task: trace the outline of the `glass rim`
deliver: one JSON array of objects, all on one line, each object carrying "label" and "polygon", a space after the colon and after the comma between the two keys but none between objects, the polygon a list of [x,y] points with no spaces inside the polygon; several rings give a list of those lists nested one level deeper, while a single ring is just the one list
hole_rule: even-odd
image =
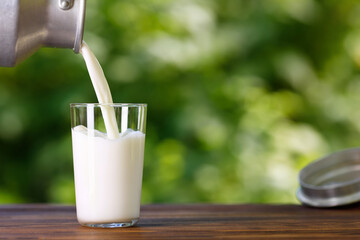
[{"label": "glass rim", "polygon": [[90,106],[97,107],[105,106],[120,107],[147,107],[147,104],[145,103],[110,103],[106,104],[94,103],[71,103],[70,106],[71,108],[76,107],[86,107]]}]

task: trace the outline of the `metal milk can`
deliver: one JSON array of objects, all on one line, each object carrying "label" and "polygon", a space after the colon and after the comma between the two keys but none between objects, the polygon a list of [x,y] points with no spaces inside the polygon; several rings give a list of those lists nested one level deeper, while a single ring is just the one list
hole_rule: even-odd
[{"label": "metal milk can", "polygon": [[10,67],[15,65],[29,56],[41,47],[49,47],[68,48],[73,49],[75,53],[79,52],[81,46],[83,35],[85,11],[86,0],[0,0],[0,66],[5,66]]}]

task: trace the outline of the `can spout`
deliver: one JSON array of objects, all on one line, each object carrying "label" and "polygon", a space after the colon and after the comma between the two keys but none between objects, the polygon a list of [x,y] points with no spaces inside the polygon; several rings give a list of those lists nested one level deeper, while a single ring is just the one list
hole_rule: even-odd
[{"label": "can spout", "polygon": [[85,13],[85,0],[50,0],[47,9],[47,23],[46,27],[48,33],[44,43],[45,46],[50,47],[70,48],[74,50],[75,53],[78,53],[80,49],[83,36],[84,23]]}]

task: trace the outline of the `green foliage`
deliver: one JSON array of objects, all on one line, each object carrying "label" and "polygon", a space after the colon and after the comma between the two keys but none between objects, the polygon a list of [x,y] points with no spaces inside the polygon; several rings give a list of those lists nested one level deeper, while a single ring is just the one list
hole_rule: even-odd
[{"label": "green foliage", "polygon": [[[108,79],[115,102],[148,102],[148,118],[142,203],[163,202],[218,202],[227,203],[250,202],[296,202],[297,174],[302,167],[316,158],[334,151],[359,145],[360,115],[357,110],[360,100],[360,3],[355,0],[333,1],[293,0],[185,0],[160,1],[158,0],[88,1],[85,34],[84,38],[100,60]],[[57,49],[42,49],[15,68],[0,68],[0,203],[27,202],[49,202],[74,203],[69,103],[97,101],[82,59],[69,50]]]}]

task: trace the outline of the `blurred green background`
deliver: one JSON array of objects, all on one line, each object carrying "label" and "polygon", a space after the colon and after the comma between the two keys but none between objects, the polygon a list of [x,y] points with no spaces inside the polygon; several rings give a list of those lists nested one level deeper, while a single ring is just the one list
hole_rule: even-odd
[{"label": "blurred green background", "polygon": [[[358,146],[360,139],[360,70],[360,2],[355,0],[156,0],[88,0],[84,38],[98,57],[107,76],[115,102],[148,102],[148,118],[142,203],[172,203],[195,202],[234,203],[250,202],[277,203],[296,203],[297,175],[299,170],[314,159],[341,149]],[[75,203],[74,195],[69,104],[75,102],[97,102],[96,98],[82,58],[70,50],[56,49],[42,49],[15,68],[0,68],[0,203],[36,202]]]}]

